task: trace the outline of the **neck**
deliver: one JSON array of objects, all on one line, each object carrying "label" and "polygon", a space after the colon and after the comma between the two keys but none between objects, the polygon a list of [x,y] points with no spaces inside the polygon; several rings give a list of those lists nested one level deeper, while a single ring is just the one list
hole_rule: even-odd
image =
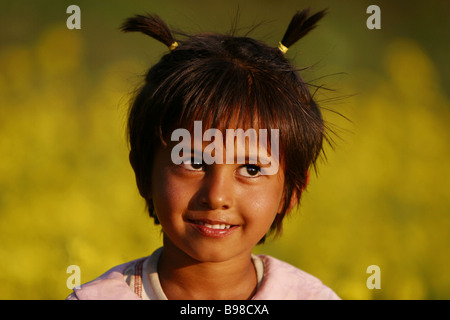
[{"label": "neck", "polygon": [[242,300],[249,299],[255,294],[257,282],[256,273],[252,260],[250,252],[226,261],[216,262],[202,262],[194,259],[172,244],[165,241],[163,250],[158,265],[158,272],[162,288],[165,294],[169,300],[233,300],[237,299]]}]

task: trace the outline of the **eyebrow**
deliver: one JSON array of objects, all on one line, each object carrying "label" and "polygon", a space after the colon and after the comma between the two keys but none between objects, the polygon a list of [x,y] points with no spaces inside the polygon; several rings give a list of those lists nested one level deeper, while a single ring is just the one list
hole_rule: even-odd
[{"label": "eyebrow", "polygon": [[[201,164],[203,161],[203,152],[200,152],[195,150],[191,150],[191,151],[187,156],[183,157],[183,159],[185,158],[191,160],[193,159],[195,164]],[[200,162],[195,161],[197,160],[200,160]]]},{"label": "eyebrow", "polygon": [[[262,166],[271,164],[274,160],[272,157],[258,155],[250,154],[251,155],[246,154],[245,157],[239,159],[240,160],[244,160],[244,163],[242,163],[238,162],[238,156],[239,155],[234,154],[234,158],[232,163],[225,162],[220,164],[252,164],[253,164]],[[194,161],[198,159],[202,159],[200,160],[202,161],[197,164],[204,162],[203,157],[203,151],[195,150],[195,149],[190,151],[192,152],[184,158],[186,158],[191,160],[193,159]]]}]

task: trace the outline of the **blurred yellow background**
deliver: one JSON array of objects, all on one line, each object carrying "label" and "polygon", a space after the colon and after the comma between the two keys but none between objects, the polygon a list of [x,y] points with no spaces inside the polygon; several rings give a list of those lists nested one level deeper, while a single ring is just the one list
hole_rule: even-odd
[{"label": "blurred yellow background", "polygon": [[[450,299],[450,144],[450,122],[448,44],[450,30],[447,16],[450,8],[448,1],[292,1],[285,0],[245,1],[103,1],[8,1],[1,0],[0,7],[0,299],[63,299],[71,292],[66,285],[68,265],[79,265],[82,283],[93,279],[113,266],[148,254],[161,245],[160,231],[147,216],[128,163],[125,127],[128,99],[142,79],[141,75],[168,50],[163,45],[140,34],[123,34],[117,29],[125,18],[136,13],[150,12],[159,14],[169,25],[186,32],[214,31],[227,32],[238,11],[243,32],[260,21],[266,21],[250,35],[276,47],[294,11],[310,6],[314,11],[329,7],[329,13],[316,30],[289,50],[287,55],[298,67],[313,66],[301,74],[308,81],[337,91],[319,90],[316,96],[323,107],[342,113],[348,121],[330,111],[323,112],[337,134],[335,150],[327,148],[327,160],[320,162],[317,176],[313,175],[310,186],[303,196],[300,209],[285,220],[285,231],[281,237],[256,248],[255,252],[273,255],[315,275],[345,299]],[[81,8],[81,30],[68,30],[66,7],[75,3]],[[381,30],[368,30],[366,7],[376,3],[381,9]],[[366,268],[372,264],[380,267],[381,289],[368,289]]]}]

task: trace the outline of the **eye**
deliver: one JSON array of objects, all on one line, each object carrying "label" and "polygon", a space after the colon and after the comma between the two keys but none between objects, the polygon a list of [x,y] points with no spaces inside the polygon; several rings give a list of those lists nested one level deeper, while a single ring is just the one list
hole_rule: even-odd
[{"label": "eye", "polygon": [[239,168],[238,171],[239,174],[245,177],[257,177],[261,175],[261,169],[259,166],[255,165],[246,165]]},{"label": "eye", "polygon": [[188,170],[195,171],[203,171],[205,167],[204,163],[196,163],[194,162],[194,158],[192,158],[188,160],[184,160],[181,165],[184,168]]}]

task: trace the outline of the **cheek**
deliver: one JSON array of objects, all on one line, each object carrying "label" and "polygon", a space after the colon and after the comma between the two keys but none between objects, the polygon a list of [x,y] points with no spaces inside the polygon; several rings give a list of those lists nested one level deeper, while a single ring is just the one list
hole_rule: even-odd
[{"label": "cheek", "polygon": [[164,169],[154,172],[152,182],[152,186],[155,186],[152,191],[152,199],[159,219],[162,225],[164,225],[164,221],[173,220],[177,215],[181,215],[186,204],[189,200],[188,190],[181,184],[171,177],[169,169]]},{"label": "cheek", "polygon": [[246,219],[248,223],[257,226],[262,229],[267,229],[270,227],[278,212],[282,198],[282,185],[276,183],[259,188],[248,193],[241,193],[241,206],[243,212],[246,212]]},{"label": "cheek", "polygon": [[257,195],[256,197],[254,193],[252,196],[246,197],[243,199],[245,204],[246,205],[252,208],[255,213],[259,212],[268,214],[268,213],[272,212],[276,213],[278,208],[279,202],[279,197],[276,196],[278,195],[268,193],[268,192],[263,193],[265,194]]}]

